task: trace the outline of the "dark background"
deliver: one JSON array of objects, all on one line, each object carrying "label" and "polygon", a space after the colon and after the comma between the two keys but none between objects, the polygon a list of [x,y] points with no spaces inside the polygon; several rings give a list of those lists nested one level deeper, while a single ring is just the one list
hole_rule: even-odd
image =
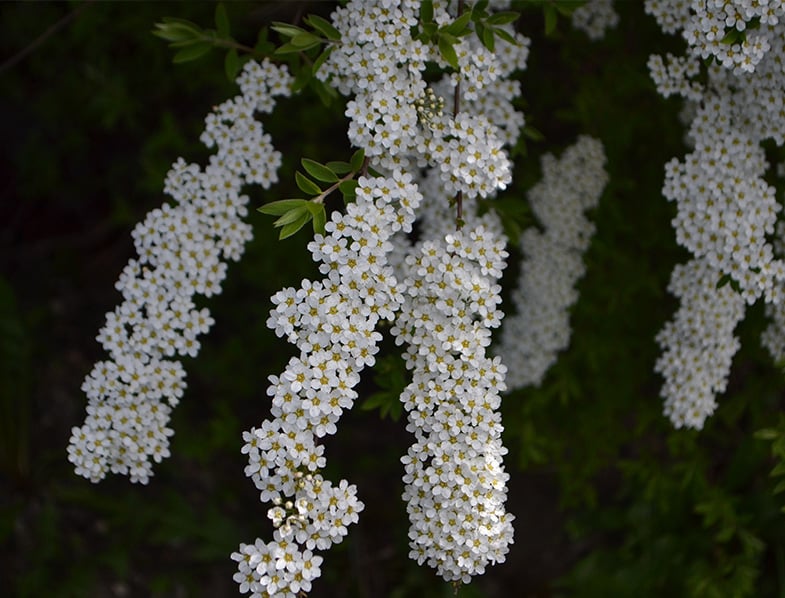
[{"label": "dark background", "polygon": [[[209,108],[237,92],[223,73],[223,54],[218,50],[195,62],[172,65],[172,51],[150,31],[163,16],[177,16],[213,28],[213,3],[43,2],[0,4],[0,489],[0,596],[235,596],[231,554],[240,543],[271,534],[264,506],[243,473],[242,433],[268,416],[267,376],[281,371],[292,350],[265,328],[270,294],[316,272],[306,249],[308,229],[280,243],[268,217],[251,211],[255,237],[241,263],[231,265],[223,294],[204,302],[217,320],[196,359],[186,359],[188,391],[173,415],[172,457],[157,466],[149,486],[132,485],[125,477],[110,477],[96,486],[74,474],[65,454],[71,428],[85,419],[81,381],[103,353],[94,336],[120,297],[113,284],[133,251],[130,228],[163,201],[162,179],[176,157],[204,164],[208,152],[197,140]],[[782,405],[782,376],[759,345],[763,309],[753,307],[739,330],[744,348],[735,361],[728,392],[703,432],[673,431],[661,413],[654,336],[677,306],[665,289],[673,264],[684,259],[669,224],[674,209],[660,195],[665,161],[685,153],[678,101],[659,98],[644,68],[650,52],[680,51],[680,41],[663,37],[637,1],[617,2],[622,24],[602,42],[592,43],[560,16],[555,34],[544,35],[542,2],[517,2],[523,14],[517,26],[533,39],[528,70],[521,74],[526,120],[545,136],[516,156],[515,183],[499,201],[506,218],[531,226],[524,193],[539,177],[538,155],[561,150],[585,132],[605,143],[611,181],[593,218],[599,229],[586,258],[588,268],[573,315],[573,342],[540,388],[510,393],[503,406],[510,483],[508,510],[516,515],[516,537],[507,560],[459,591],[458,596],[785,596],[785,543],[780,496],[773,494],[771,443],[754,437],[754,431],[777,424]],[[356,483],[366,509],[344,543],[328,551],[312,596],[452,596],[453,588],[409,560],[399,458],[410,441],[403,424],[362,406],[362,399],[327,444],[328,477]],[[341,102],[327,108],[308,91],[284,102],[262,122],[285,159],[278,188],[249,190],[252,208],[294,194],[293,174],[301,156],[323,161],[350,157]],[[275,20],[294,22],[312,10],[328,16],[331,2],[232,2],[227,5],[235,39],[253,46],[259,29]],[[378,372],[366,371],[360,397],[385,389]],[[519,256],[515,249],[505,279],[505,298],[516,278]],[[389,368],[403,370],[390,348]],[[773,160],[784,158],[780,149],[767,147]]]}]

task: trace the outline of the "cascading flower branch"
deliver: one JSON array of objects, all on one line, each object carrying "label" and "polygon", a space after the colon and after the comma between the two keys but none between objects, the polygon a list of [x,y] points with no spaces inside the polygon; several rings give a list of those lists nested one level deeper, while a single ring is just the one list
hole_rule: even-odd
[{"label": "cascading flower branch", "polygon": [[364,506],[356,497],[356,487],[343,480],[335,486],[319,473],[326,462],[319,439],[336,432],[336,425],[343,411],[353,406],[360,370],[374,364],[381,334],[374,330],[381,319],[392,320],[404,298],[386,258],[392,246],[388,239],[399,230],[409,233],[421,196],[410,175],[395,170],[390,177],[359,177],[356,201],[347,205],[346,214],[333,211],[324,236],[318,234],[309,247],[326,279],[314,282],[304,280],[299,289],[287,288],[274,295],[268,326],[297,346],[301,355],[292,358],[281,376],[271,376],[268,393],[272,398],[272,418],[244,434],[249,462],[246,472],[261,492],[261,501],[274,503],[268,514],[275,527],[272,541],[243,545],[231,557],[239,563],[235,578],[241,590],[255,595],[284,596],[310,590],[311,581],[319,575],[322,557],[313,554],[343,540],[349,524],[356,522]]},{"label": "cascading flower branch", "polygon": [[[655,367],[665,378],[662,394],[667,415],[675,425],[701,428],[716,406],[715,394],[724,390],[733,355],[739,347],[731,332],[744,315],[744,303],[751,304],[763,297],[776,321],[785,293],[785,261],[767,237],[773,235],[780,206],[775,199],[775,189],[763,178],[769,166],[761,143],[768,139],[781,146],[785,140],[785,111],[782,100],[785,89],[785,3],[780,0],[765,2],[694,0],[690,3],[666,3],[659,0],[647,0],[645,7],[667,32],[681,32],[688,45],[686,56],[651,56],[648,67],[661,95],[680,94],[692,103],[694,117],[688,135],[695,149],[682,159],[673,158],[667,165],[662,195],[676,203],[677,214],[673,222],[678,242],[694,254],[694,261],[674,270],[670,288],[679,296],[681,305],[673,321],[667,324],[656,338],[664,353]],[[764,341],[776,354],[777,336],[785,332],[768,329]],[[716,63],[705,69],[706,81],[700,81],[701,59],[714,58]],[[695,356],[711,347],[719,356],[709,361]],[[728,292],[737,292],[740,298],[730,297]]]},{"label": "cascading flower branch", "polygon": [[123,302],[106,316],[106,323],[96,337],[111,358],[97,363],[81,385],[89,400],[85,424],[73,428],[67,454],[77,473],[97,483],[109,472],[129,475],[132,482],[147,483],[153,473],[151,459],[157,463],[169,455],[169,438],[174,432],[168,425],[171,412],[185,390],[185,369],[175,356],[196,356],[200,347],[198,336],[207,332],[214,321],[206,308],[197,309],[193,299],[198,293],[207,297],[219,293],[227,268],[225,260],[239,260],[251,235],[251,227],[241,219],[247,214],[248,197],[239,193],[244,184],[259,184],[266,188],[276,181],[280,157],[253,112],[271,112],[275,96],[288,95],[291,79],[285,67],[248,62],[237,80],[243,94],[218,106],[209,116],[202,139],[208,147],[217,146],[205,169],[178,159],[167,176],[164,189],[176,202],[151,211],[132,233],[138,257],[128,262],[115,286],[123,295]]},{"label": "cascading flower branch", "polygon": [[523,232],[520,243],[524,256],[518,283],[511,296],[518,313],[506,319],[497,353],[504,356],[509,369],[507,383],[510,388],[541,384],[546,372],[557,359],[557,354],[569,345],[570,335],[569,309],[578,300],[578,293],[574,286],[584,273],[583,254],[589,246],[595,228],[584,212],[597,205],[608,180],[602,143],[595,139],[584,136],[566,150],[559,161],[549,153],[542,158],[543,179],[528,192],[529,203],[543,230],[532,227]]},{"label": "cascading flower branch", "polygon": [[471,230],[464,228],[438,242],[426,241],[406,259],[404,289],[405,302],[392,330],[398,344],[407,344],[404,356],[414,378],[400,397],[408,414],[408,429],[416,438],[403,461],[405,466],[404,495],[411,524],[409,534],[412,559],[435,568],[446,581],[469,583],[473,575],[482,574],[489,563],[503,562],[512,542],[514,517],[505,511],[507,475],[501,462],[506,451],[501,442],[502,427],[498,411],[506,369],[500,359],[485,355],[491,339],[490,329],[499,326],[501,318],[498,280],[506,260],[505,242],[481,227]]}]

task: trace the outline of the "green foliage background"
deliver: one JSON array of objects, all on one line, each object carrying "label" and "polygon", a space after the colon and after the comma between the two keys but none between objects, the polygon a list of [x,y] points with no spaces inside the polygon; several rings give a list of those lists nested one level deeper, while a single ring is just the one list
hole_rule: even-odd
[{"label": "green foliage background", "polygon": [[[207,3],[67,3],[0,4],[0,63],[20,53],[50,26],[75,11],[79,13],[14,64],[0,69],[0,188],[0,427],[0,596],[228,596],[236,594],[230,555],[240,542],[270,535],[265,509],[243,472],[241,433],[267,416],[266,376],[280,371],[291,353],[265,326],[271,293],[316,272],[307,252],[308,228],[280,243],[268,217],[251,212],[255,236],[242,262],[231,266],[223,294],[207,303],[217,322],[196,359],[186,361],[189,389],[174,414],[172,453],[146,488],[115,477],[95,486],[74,475],[65,455],[71,427],[82,423],[86,400],[78,387],[94,361],[103,357],[94,336],[119,298],[113,282],[133,252],[129,229],[161,201],[163,176],[177,156],[203,163],[208,153],[197,140],[209,108],[235,93],[223,72],[223,54],[215,51],[198,61],[172,66],[170,49],[151,35],[153,24],[170,15],[212,27],[214,5]],[[543,2],[518,2],[520,29],[532,39],[529,67],[521,76],[527,121],[545,136],[518,155],[514,183],[499,202],[512,227],[531,225],[524,194],[539,178],[539,155],[566,147],[582,132],[600,137],[609,157],[610,183],[593,218],[599,229],[586,258],[588,268],[573,315],[573,341],[540,388],[510,393],[502,404],[511,483],[508,510],[516,515],[516,541],[507,560],[459,591],[459,596],[785,596],[785,526],[771,471],[785,454],[782,375],[759,345],[763,309],[753,308],[739,330],[743,348],[735,359],[729,388],[703,432],[674,431],[661,414],[654,335],[677,307],[665,289],[672,266],[687,257],[675,244],[669,222],[675,210],[660,196],[664,162],[685,152],[678,102],[658,97],[644,67],[650,53],[680,50],[680,41],[663,37],[637,1],[616,2],[622,23],[601,42],[591,42],[558,15],[555,30],[545,36]],[[369,402],[345,416],[337,436],[328,440],[329,475],[356,482],[367,509],[344,543],[329,552],[312,596],[451,596],[454,589],[409,561],[399,459],[410,441],[395,408],[396,391],[406,382],[392,348],[377,370],[366,374],[360,393]],[[322,161],[349,159],[342,106],[324,107],[316,94],[308,92],[281,104],[264,123],[285,159],[280,185],[267,192],[251,188],[252,206],[296,195],[293,176],[302,156]],[[227,6],[235,38],[253,46],[260,28],[274,20],[293,22],[312,11],[327,16],[333,5],[323,2],[233,2]],[[514,283],[520,257],[514,251],[504,282]]]}]

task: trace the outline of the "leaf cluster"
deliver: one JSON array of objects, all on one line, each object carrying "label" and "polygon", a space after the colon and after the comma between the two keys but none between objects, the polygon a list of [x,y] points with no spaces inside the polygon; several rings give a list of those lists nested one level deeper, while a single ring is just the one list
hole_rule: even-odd
[{"label": "leaf cluster", "polygon": [[[336,190],[340,190],[345,204],[354,200],[357,183],[355,178],[366,166],[363,149],[354,153],[349,162],[333,161],[324,164],[305,158],[301,159],[301,164],[307,175],[298,170],[295,174],[295,181],[298,188],[304,193],[312,197],[308,199],[285,199],[268,203],[258,208],[259,212],[278,217],[273,226],[281,229],[278,239],[283,240],[295,234],[309,222],[312,222],[314,234],[325,234],[326,210],[323,202],[329,194]],[[329,183],[329,187],[321,188],[323,183]]]}]

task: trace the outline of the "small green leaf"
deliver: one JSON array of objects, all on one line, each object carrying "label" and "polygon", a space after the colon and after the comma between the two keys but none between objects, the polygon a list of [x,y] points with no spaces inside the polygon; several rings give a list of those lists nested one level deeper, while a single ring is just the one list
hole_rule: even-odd
[{"label": "small green leaf", "polygon": [[312,202],[302,199],[287,199],[283,200],[280,200],[268,203],[256,209],[260,212],[269,215],[281,215],[295,208],[302,207]]},{"label": "small green leaf", "polygon": [[420,23],[424,24],[431,23],[433,20],[434,13],[433,0],[422,0],[420,8]]},{"label": "small green leaf", "polygon": [[314,62],[311,68],[312,74],[315,74],[320,69],[322,65],[330,55],[335,47],[333,46],[328,46],[317,58]]},{"label": "small green leaf", "polygon": [[550,3],[544,4],[545,35],[551,35],[555,31],[558,17],[558,13],[554,6]]},{"label": "small green leaf", "polygon": [[274,222],[274,227],[279,227],[287,225],[297,221],[305,214],[311,215],[307,207],[310,202],[306,202],[306,204],[300,207],[295,208],[285,213]]},{"label": "small green leaf", "polygon": [[716,289],[719,289],[725,286],[729,283],[731,282],[731,276],[728,274],[723,274],[719,279],[715,286]]},{"label": "small green leaf", "polygon": [[487,27],[483,29],[482,40],[483,44],[487,48],[492,52],[495,51],[495,40],[494,29]]},{"label": "small green leaf", "polygon": [[518,40],[506,30],[499,28],[494,28],[493,31],[496,36],[502,39],[508,43],[514,45],[519,45]]},{"label": "small green leaf", "polygon": [[309,33],[304,29],[287,23],[277,22],[272,22],[271,29],[284,36],[291,38],[304,33]]},{"label": "small green leaf", "polygon": [[276,49],[275,54],[280,55],[290,53],[298,53],[309,49],[318,45],[321,42],[317,41],[310,45],[301,47],[290,43],[285,44]]},{"label": "small green leaf", "polygon": [[352,166],[348,162],[338,161],[331,161],[327,162],[325,166],[335,173],[339,175],[346,174],[353,171]]},{"label": "small green leaf", "polygon": [[356,172],[360,171],[364,162],[365,158],[363,149],[359,149],[351,156],[350,161],[351,171]]},{"label": "small green leaf", "polygon": [[306,172],[318,181],[331,183],[338,181],[338,176],[326,166],[316,161],[305,158],[301,159],[301,163]]},{"label": "small green leaf", "polygon": [[779,435],[778,430],[771,428],[768,428],[759,430],[754,433],[754,437],[757,439],[766,440],[770,441],[776,439]]},{"label": "small green leaf", "polygon": [[296,75],[292,84],[291,88],[292,92],[298,92],[302,90],[310,81],[312,77],[312,73],[311,69],[308,65],[304,65]]},{"label": "small green leaf", "polygon": [[312,219],[311,213],[306,210],[299,219],[284,226],[281,230],[279,236],[279,240],[283,240],[295,234],[306,224]]},{"label": "small green leaf", "polygon": [[311,195],[319,195],[322,193],[322,189],[314,182],[307,178],[305,175],[298,171],[295,171],[295,181],[299,189],[305,193]]},{"label": "small green leaf", "polygon": [[321,39],[318,37],[308,32],[306,32],[295,36],[289,41],[292,45],[302,49],[303,48],[309,48],[321,43]]},{"label": "small green leaf", "polygon": [[226,54],[224,62],[225,73],[230,81],[234,81],[236,78],[242,66],[241,61],[237,52],[235,49],[231,49]]},{"label": "small green leaf", "polygon": [[472,8],[471,12],[473,20],[478,20],[487,16],[486,10],[489,4],[489,0],[479,0]]},{"label": "small green leaf", "polygon": [[230,25],[226,9],[223,3],[219,2],[216,6],[215,15],[215,22],[218,35],[222,38],[230,38]]},{"label": "small green leaf", "polygon": [[315,14],[312,14],[305,18],[305,22],[307,23],[316,30],[323,34],[329,40],[337,41],[341,39],[340,32],[327,20]]},{"label": "small green leaf", "polygon": [[489,25],[502,25],[515,22],[519,18],[520,14],[518,12],[507,11],[503,12],[496,13],[490,16],[485,22]]},{"label": "small green leaf", "polygon": [[213,47],[211,42],[207,41],[202,41],[179,50],[173,57],[173,62],[177,64],[195,60],[206,54]]},{"label": "small green leaf", "polygon": [[269,30],[265,27],[260,30],[258,36],[256,45],[254,47],[255,51],[261,54],[266,55],[272,55],[275,51],[275,47],[273,43],[268,40],[268,34]]},{"label": "small green leaf", "polygon": [[453,46],[445,36],[439,34],[438,41],[438,47],[441,55],[450,66],[456,70],[459,70],[459,66],[457,54]]},{"label": "small green leaf", "polygon": [[191,40],[196,40],[200,39],[202,34],[200,30],[194,26],[187,25],[183,23],[156,23],[154,27],[153,34],[158,37],[170,42],[181,42]]},{"label": "small green leaf", "polygon": [[545,138],[541,132],[535,128],[527,125],[523,129],[523,135],[535,142],[543,141]]},{"label": "small green leaf", "polygon": [[332,86],[323,84],[323,82],[316,78],[312,77],[309,82],[309,87],[316,92],[322,102],[326,106],[330,106],[332,102],[337,96],[337,91]]},{"label": "small green leaf", "polygon": [[471,21],[471,12],[466,12],[459,16],[455,21],[448,25],[441,28],[440,31],[445,32],[454,36],[459,36],[467,31],[469,22]]},{"label": "small green leaf", "polygon": [[344,197],[344,201],[347,202],[354,200],[356,196],[356,189],[359,184],[357,180],[353,179],[349,179],[351,180],[344,181],[339,184],[339,188],[342,193]]},{"label": "small green leaf", "polygon": [[326,216],[326,210],[324,204],[321,203],[309,202],[308,208],[313,218],[313,227],[314,233],[323,234],[325,233]]}]

